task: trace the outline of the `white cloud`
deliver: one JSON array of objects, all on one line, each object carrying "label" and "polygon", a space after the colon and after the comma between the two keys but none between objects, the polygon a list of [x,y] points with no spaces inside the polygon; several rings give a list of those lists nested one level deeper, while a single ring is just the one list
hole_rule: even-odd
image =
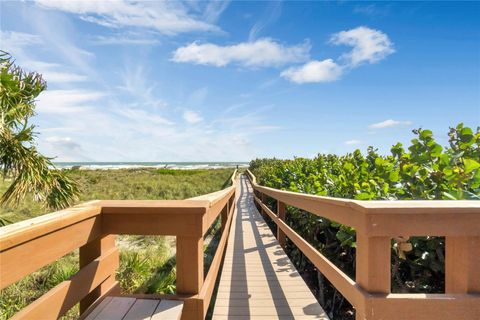
[{"label": "white cloud", "polygon": [[55,82],[60,83],[73,82],[77,82],[86,81],[87,77],[83,75],[72,73],[61,72],[51,71],[43,71],[39,70],[40,73],[42,73],[43,77],[47,82],[48,83]]},{"label": "white cloud", "polygon": [[353,10],[354,13],[362,14],[373,17],[384,16],[388,14],[390,10],[390,6],[380,6],[373,4],[370,4],[366,5],[356,5]]},{"label": "white cloud", "polygon": [[81,149],[81,146],[70,138],[71,137],[66,137],[50,136],[52,137],[47,137],[45,140],[55,146],[58,147],[70,150]]},{"label": "white cloud", "polygon": [[29,34],[20,32],[10,31],[6,31],[0,30],[0,37],[1,49],[13,55],[15,55],[25,47],[28,46],[36,45],[41,43],[41,38],[37,35]]},{"label": "white cloud", "polygon": [[205,65],[212,65],[218,67],[222,67],[234,63],[250,67],[258,67],[277,66],[289,63],[306,61],[309,56],[310,44],[307,42],[294,46],[284,46],[267,37],[253,42],[245,42],[227,46],[221,46],[209,43],[201,44],[195,42],[175,50],[172,60],[176,62],[187,62]]},{"label": "white cloud", "polygon": [[[36,0],[37,4],[44,8],[53,9],[71,13],[78,14],[80,18],[86,21],[110,28],[137,27],[148,28],[167,35],[172,35],[184,32],[199,31],[219,31],[218,27],[188,12],[187,8],[181,2],[167,1],[130,1],[126,0],[110,1],[68,1]],[[225,8],[221,6],[219,7],[211,7],[206,11],[207,19],[215,20],[217,15]]]},{"label": "white cloud", "polygon": [[121,35],[101,36],[96,36],[91,39],[91,43],[97,45],[155,45],[161,42],[159,40],[152,37],[146,37],[139,35],[125,35]]},{"label": "white cloud", "polygon": [[154,125],[172,125],[173,123],[156,113],[149,112],[142,109],[134,108],[125,108],[121,107],[123,108],[118,108],[113,111],[127,118],[130,122],[134,121],[141,125],[145,125],[147,123]]},{"label": "white cloud", "polygon": [[285,70],[281,73],[282,77],[299,84],[303,83],[316,82],[327,82],[334,81],[340,78],[343,72],[342,67],[338,65],[331,59],[325,59],[327,60],[319,61],[315,60],[298,67],[292,67]]},{"label": "white cloud", "polygon": [[149,73],[145,70],[148,68],[141,64],[135,66],[131,65],[126,65],[125,69],[120,74],[120,78],[122,81],[122,85],[117,88],[125,91],[133,98],[134,98],[137,104],[157,109],[166,106],[165,102],[157,97],[156,94],[157,90],[155,81],[150,81]]},{"label": "white cloud", "polygon": [[91,161],[93,160],[85,155],[85,151],[80,144],[70,137],[68,136],[49,136],[45,138],[40,137],[39,142],[43,149],[48,150],[47,153],[54,158],[55,161]]},{"label": "white cloud", "polygon": [[331,59],[326,59],[322,61],[314,60],[308,62],[302,66],[292,67],[282,72],[281,76],[293,82],[299,83],[322,82],[328,82],[337,80],[346,72],[350,69],[354,68],[365,62],[372,63],[378,62],[394,52],[393,44],[385,33],[381,31],[368,28],[364,26],[349,30],[336,33],[331,36],[330,43],[337,45],[346,45],[354,47],[349,53],[345,53],[340,58],[338,63]]},{"label": "white cloud", "polygon": [[190,110],[186,110],[183,114],[183,118],[187,123],[191,124],[195,124],[201,122],[203,119],[198,113]]},{"label": "white cloud", "polygon": [[216,23],[220,16],[223,12],[229,5],[230,1],[226,0],[222,0],[224,1],[213,1],[207,2],[207,4],[203,13],[203,19],[208,22],[211,23]]},{"label": "white cloud", "polygon": [[82,82],[87,80],[89,78],[87,76],[77,73],[73,72],[69,72],[67,67],[61,65],[56,63],[50,63],[42,61],[32,60],[22,60],[21,63],[22,68],[40,73],[45,81],[49,84],[54,83],[64,84],[72,82]]},{"label": "white cloud", "polygon": [[37,100],[37,111],[40,113],[52,113],[56,114],[61,113],[71,113],[88,112],[92,103],[96,102],[105,96],[105,93],[97,91],[81,90],[71,89],[73,90],[48,90],[41,93]]},{"label": "white cloud", "polygon": [[[12,31],[0,31],[1,45],[1,49],[11,54],[14,59],[18,59],[21,66],[28,71],[34,71],[42,74],[44,80],[46,80],[48,84],[55,83],[59,83],[64,84],[70,82],[77,82],[86,81],[87,77],[84,75],[68,71],[68,68],[59,64],[36,60],[31,58],[31,48],[35,47],[35,49],[41,48],[46,45],[41,36],[32,34]],[[83,54],[89,55],[90,54],[82,50]]]},{"label": "white cloud", "polygon": [[412,125],[412,122],[410,121],[400,121],[389,119],[378,123],[376,123],[372,124],[368,126],[368,128],[373,129],[381,129],[385,128],[398,126],[405,125],[405,126]]},{"label": "white cloud", "polygon": [[206,100],[209,92],[208,87],[205,86],[195,90],[188,96],[187,103],[190,105],[202,105]]},{"label": "white cloud", "polygon": [[361,26],[353,29],[336,33],[332,35],[330,42],[337,45],[346,45],[354,47],[351,52],[344,54],[341,57],[349,66],[354,67],[364,62],[373,63],[378,62],[394,52],[393,44],[387,35],[381,31],[368,28],[368,27]]},{"label": "white cloud", "polygon": [[353,139],[352,140],[348,140],[344,142],[347,145],[355,145],[362,144],[362,141]]}]

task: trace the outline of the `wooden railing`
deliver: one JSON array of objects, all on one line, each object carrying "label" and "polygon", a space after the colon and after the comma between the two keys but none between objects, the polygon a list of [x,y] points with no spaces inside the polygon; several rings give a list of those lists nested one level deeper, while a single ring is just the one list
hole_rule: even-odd
[{"label": "wooden railing", "polygon": [[[480,201],[359,201],[316,196],[279,190],[260,186],[251,172],[246,171],[254,189],[255,199],[263,214],[268,215],[277,226],[277,235],[279,243],[284,247],[286,237],[294,244],[356,309],[356,319],[379,320],[431,320],[435,319],[456,320],[480,320]],[[391,293],[391,241],[393,237],[427,236],[446,236],[445,271],[445,294],[401,294]],[[306,241],[287,224],[285,218],[285,205],[293,206],[300,209],[354,228],[356,232],[356,281],[354,281]],[[277,213],[272,212],[265,202],[267,196],[277,200]]]},{"label": "wooden railing", "polygon": [[[115,274],[119,265],[119,254],[115,244],[115,235],[125,234],[134,235],[176,235],[176,295],[152,295],[148,297],[185,300],[182,319],[204,319],[209,305],[226,244],[235,207],[235,171],[231,178],[232,186],[211,194],[186,200],[163,201],[94,201],[61,211],[7,226],[0,229],[0,290],[44,266],[79,248],[79,256],[80,270],[72,278],[59,284],[16,314],[12,319],[51,319],[60,317],[79,302],[82,314],[95,306],[104,295],[119,293],[119,285],[115,278]],[[204,235],[220,215],[222,225],[220,241],[206,277],[204,277]]]}]

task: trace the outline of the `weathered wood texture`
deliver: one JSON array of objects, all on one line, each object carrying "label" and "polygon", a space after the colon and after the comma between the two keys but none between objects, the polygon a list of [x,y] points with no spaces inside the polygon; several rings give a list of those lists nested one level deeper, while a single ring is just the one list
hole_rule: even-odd
[{"label": "weathered wood texture", "polygon": [[291,319],[328,319],[323,310],[292,264],[257,210],[254,205],[252,189],[246,178],[241,177],[237,191],[239,195],[236,212],[234,216],[222,269],[220,282],[213,314],[213,319],[254,319],[258,317],[268,319],[286,318]]}]

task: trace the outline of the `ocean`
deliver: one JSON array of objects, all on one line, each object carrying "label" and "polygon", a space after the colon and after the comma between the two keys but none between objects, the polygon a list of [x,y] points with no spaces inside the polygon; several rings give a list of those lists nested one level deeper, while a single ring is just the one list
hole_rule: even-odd
[{"label": "ocean", "polygon": [[54,162],[56,167],[62,169],[69,169],[73,168],[95,170],[123,169],[142,168],[157,168],[180,169],[217,169],[224,168],[247,167],[249,162]]}]

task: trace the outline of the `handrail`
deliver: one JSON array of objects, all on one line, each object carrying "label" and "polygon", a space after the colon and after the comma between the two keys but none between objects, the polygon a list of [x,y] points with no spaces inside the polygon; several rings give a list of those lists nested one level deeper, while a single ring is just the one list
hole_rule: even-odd
[{"label": "handrail", "polygon": [[[92,201],[71,208],[0,228],[0,290],[80,247],[80,271],[70,279],[61,283],[15,315],[12,319],[28,319],[42,317],[56,318],[61,316],[80,300],[80,313],[85,312],[94,302],[107,294],[118,291],[118,283],[115,279],[115,273],[118,266],[118,250],[115,246],[115,234],[173,235],[177,237],[177,293],[169,298],[185,300],[184,311],[184,319],[200,319],[205,316],[211,297],[227,241],[235,205],[235,181],[237,169],[230,178],[231,186],[223,190],[187,200],[112,200]],[[220,242],[205,280],[203,273],[203,238],[205,233],[220,215],[222,223],[222,233]]]},{"label": "handrail", "polygon": [[[247,175],[254,189],[256,202],[264,215],[268,215],[277,226],[277,237],[281,245],[285,246],[285,238],[288,237],[298,248],[356,309],[356,319],[396,319],[480,319],[480,201],[366,201],[317,196],[286,191],[260,186],[252,172],[247,169]],[[390,292],[391,252],[391,238],[399,236],[408,237],[427,235],[446,236],[446,294],[394,294]],[[356,267],[356,282],[338,268],[285,223],[285,205],[290,205],[311,213],[355,228],[357,236]],[[277,215],[266,205],[265,200],[267,196],[277,200]]]}]

